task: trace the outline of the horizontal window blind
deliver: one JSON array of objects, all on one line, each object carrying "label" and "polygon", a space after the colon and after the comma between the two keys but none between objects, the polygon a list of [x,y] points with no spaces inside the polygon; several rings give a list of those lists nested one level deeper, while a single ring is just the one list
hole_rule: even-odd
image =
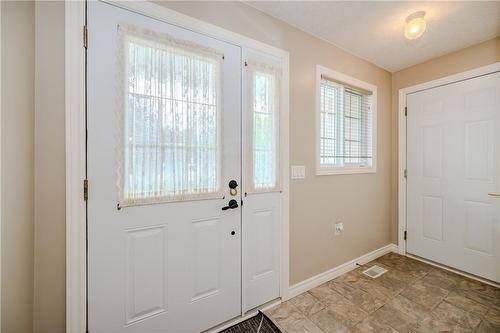
[{"label": "horizontal window blind", "polygon": [[359,89],[322,77],[320,85],[320,99],[321,107],[320,112],[321,116],[320,123],[320,168],[356,168],[371,167],[373,163],[373,134],[372,93]]}]

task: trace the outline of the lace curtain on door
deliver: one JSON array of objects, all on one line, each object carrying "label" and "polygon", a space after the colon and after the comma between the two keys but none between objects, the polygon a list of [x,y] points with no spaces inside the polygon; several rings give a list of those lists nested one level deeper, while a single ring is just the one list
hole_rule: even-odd
[{"label": "lace curtain on door", "polygon": [[247,73],[248,101],[248,123],[248,149],[247,154],[249,161],[247,176],[247,193],[280,191],[279,157],[280,153],[279,142],[279,134],[280,86],[281,70],[278,68],[269,64],[251,61],[247,61],[246,68]]},{"label": "lace curtain on door", "polygon": [[214,50],[189,42],[177,40],[168,35],[127,25],[119,25],[118,29],[119,41],[119,74],[118,131],[119,135],[118,150],[118,175],[119,207],[160,202],[214,198],[222,196],[220,182],[221,174],[222,54]]}]

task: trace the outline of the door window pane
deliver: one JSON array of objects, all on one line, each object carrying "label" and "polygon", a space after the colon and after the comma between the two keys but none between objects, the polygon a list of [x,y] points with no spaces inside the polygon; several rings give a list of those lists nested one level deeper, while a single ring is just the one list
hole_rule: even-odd
[{"label": "door window pane", "polygon": [[123,36],[124,99],[123,116],[123,164],[120,206],[145,203],[173,201],[220,196],[221,112],[221,55],[198,46],[150,32],[140,34],[135,29],[133,34],[129,29]]},{"label": "door window pane", "polygon": [[251,166],[247,186],[247,191],[254,192],[258,192],[273,191],[279,188],[279,87],[279,76],[277,71],[264,66],[249,62],[247,65],[247,76],[249,88],[249,112],[250,116],[249,133],[249,137],[250,149],[249,154]]}]

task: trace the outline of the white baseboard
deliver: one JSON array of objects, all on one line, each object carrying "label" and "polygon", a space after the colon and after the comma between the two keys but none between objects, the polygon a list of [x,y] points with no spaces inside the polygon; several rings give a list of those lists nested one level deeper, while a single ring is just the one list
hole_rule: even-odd
[{"label": "white baseboard", "polygon": [[398,253],[398,246],[394,244],[389,244],[385,246],[340,265],[331,269],[289,287],[288,298],[292,298],[320,285],[326,282],[350,271],[356,268],[356,263],[364,264],[380,257],[390,252],[394,252]]}]

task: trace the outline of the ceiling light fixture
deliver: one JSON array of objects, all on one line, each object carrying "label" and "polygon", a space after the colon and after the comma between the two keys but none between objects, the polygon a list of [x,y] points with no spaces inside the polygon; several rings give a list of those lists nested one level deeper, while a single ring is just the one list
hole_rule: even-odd
[{"label": "ceiling light fixture", "polygon": [[419,11],[409,15],[406,19],[406,25],[404,30],[404,34],[406,38],[411,40],[416,39],[422,36],[426,29],[426,22],[424,19],[425,11]]}]

